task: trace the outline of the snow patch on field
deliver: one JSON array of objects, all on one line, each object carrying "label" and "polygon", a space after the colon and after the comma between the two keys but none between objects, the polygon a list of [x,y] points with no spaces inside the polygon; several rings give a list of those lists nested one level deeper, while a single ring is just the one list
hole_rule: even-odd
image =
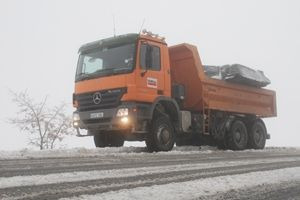
[{"label": "snow patch on field", "polygon": [[60,199],[63,200],[73,199],[76,200],[96,200],[100,199],[105,200],[129,200],[134,199],[138,200],[141,199],[146,200],[159,199],[170,200],[193,199],[198,199],[199,197],[203,197],[225,192],[233,190],[243,189],[256,186],[267,184],[281,183],[295,181],[300,181],[300,167],[295,167],[262,172],[254,172],[243,174],[237,175],[223,176],[211,178],[202,179],[191,181],[177,183],[173,183],[162,185],[157,185],[146,187],[139,187],[131,189],[126,189],[117,191],[113,191],[105,193],[93,195],[83,195],[78,197],[66,198]]},{"label": "snow patch on field", "polygon": [[[134,147],[119,147],[95,148],[91,149],[85,148],[60,149],[52,150],[35,150],[25,149],[17,151],[0,151],[0,160],[7,159],[17,159],[40,158],[46,158],[69,157],[91,157],[111,155],[125,156],[129,154],[131,155],[138,154],[148,153],[146,147]],[[193,146],[183,146],[181,147],[174,147],[172,151],[166,152],[158,152],[152,154],[185,154],[204,153],[204,154],[222,151],[224,150],[218,150],[216,147],[206,146],[197,147]],[[286,150],[293,151],[299,151],[300,148],[296,147],[268,147],[263,150],[246,150],[242,152],[273,152],[288,151]],[[224,152],[231,152],[229,149]]]}]

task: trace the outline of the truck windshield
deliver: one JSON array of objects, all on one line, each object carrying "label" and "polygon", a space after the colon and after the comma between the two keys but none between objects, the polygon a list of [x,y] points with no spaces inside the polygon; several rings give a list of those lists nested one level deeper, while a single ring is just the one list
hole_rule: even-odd
[{"label": "truck windshield", "polygon": [[133,69],[135,54],[135,46],[134,42],[133,44],[127,44],[119,46],[109,47],[103,47],[98,49],[94,49],[84,53],[80,54],[78,64],[76,75],[76,81],[93,78],[101,76],[106,76],[123,73],[128,73]]}]

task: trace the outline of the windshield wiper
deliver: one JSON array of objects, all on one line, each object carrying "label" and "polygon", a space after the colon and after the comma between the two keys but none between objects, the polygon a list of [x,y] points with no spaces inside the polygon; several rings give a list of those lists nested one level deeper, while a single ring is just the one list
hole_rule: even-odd
[{"label": "windshield wiper", "polygon": [[81,73],[77,74],[77,80],[81,81],[84,80],[89,79],[95,77],[97,77],[99,75],[103,76],[107,75],[111,75],[120,74],[126,72],[127,72],[132,68],[124,67],[122,68],[114,68],[100,69],[94,72],[89,74],[83,73]]},{"label": "windshield wiper", "polygon": [[113,69],[109,68],[107,69],[101,69],[96,71],[92,73],[83,73],[83,72],[78,74],[77,77],[78,77],[77,79],[81,81],[84,80],[89,79],[101,74],[102,75],[113,74],[114,70],[113,72]]},{"label": "windshield wiper", "polygon": [[81,80],[85,80],[89,78],[90,76],[90,74],[82,73],[82,72],[78,74],[77,75],[78,78],[76,79]]},{"label": "windshield wiper", "polygon": [[114,71],[114,69],[112,68],[108,68],[104,69],[100,69],[95,71],[96,72],[91,73],[92,75],[97,74],[97,75],[100,74],[107,74],[115,72]]},{"label": "windshield wiper", "polygon": [[120,68],[114,68],[114,72],[113,70],[114,74],[117,74],[127,72],[131,70],[131,68],[126,67],[122,67]]}]

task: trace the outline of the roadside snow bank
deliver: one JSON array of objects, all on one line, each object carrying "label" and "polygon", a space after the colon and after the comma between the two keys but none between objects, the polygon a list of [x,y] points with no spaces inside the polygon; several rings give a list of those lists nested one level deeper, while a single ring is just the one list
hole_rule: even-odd
[{"label": "roadside snow bank", "polygon": [[164,185],[156,185],[148,187],[139,187],[131,189],[126,189],[118,191],[113,191],[105,193],[93,195],[83,195],[78,197],[66,198],[62,199],[65,200],[71,199],[75,200],[96,200],[100,199],[105,200],[129,200],[134,199],[138,200],[141,199],[146,200],[159,199],[170,200],[193,199],[199,199],[199,197],[203,197],[220,193],[226,192],[232,190],[243,189],[256,186],[267,184],[281,183],[295,181],[300,181],[300,167],[295,167],[262,172],[255,172],[237,175],[223,176],[211,178],[201,179],[193,181],[166,184]]},{"label": "roadside snow bank", "polygon": [[91,149],[83,148],[61,149],[43,150],[33,150],[25,149],[18,151],[0,151],[0,159],[10,159],[31,158],[40,158],[65,157],[85,157],[89,156],[89,157],[105,155],[109,154],[122,153],[135,153],[146,152],[146,149],[143,147],[128,147],[112,148],[106,147],[108,148],[95,148]]},{"label": "roadside snow bank", "polygon": [[[140,154],[143,153],[148,153],[146,147],[136,147],[130,146],[132,147],[120,147],[94,148],[90,149],[86,148],[59,149],[51,150],[33,150],[25,149],[17,151],[0,151],[0,159],[20,159],[37,158],[72,157],[90,157],[110,155],[121,155],[119,156],[131,154],[132,155],[136,153]],[[203,153],[224,152],[223,150],[218,150],[216,147],[206,146],[197,147],[193,146],[182,146],[180,147],[174,147],[172,151],[166,152],[159,152],[153,154],[186,154]],[[263,150],[246,150],[242,152],[273,152],[288,151],[286,150],[293,151],[299,151],[300,148],[286,147],[268,147]],[[230,150],[226,150],[225,152],[232,152]]]},{"label": "roadside snow bank", "polygon": [[[60,149],[48,150],[33,150],[25,149],[17,151],[0,151],[0,159],[19,159],[38,158],[42,158],[65,157],[90,157],[108,155],[112,155],[116,154],[119,155],[131,153],[148,153],[146,147],[134,147],[119,147],[95,148],[91,149],[85,148]],[[168,152],[158,152],[158,154],[181,154],[179,153],[188,154],[198,152],[209,153],[218,150],[214,147],[205,146],[201,147],[185,146],[183,147],[174,147],[172,151]]]}]

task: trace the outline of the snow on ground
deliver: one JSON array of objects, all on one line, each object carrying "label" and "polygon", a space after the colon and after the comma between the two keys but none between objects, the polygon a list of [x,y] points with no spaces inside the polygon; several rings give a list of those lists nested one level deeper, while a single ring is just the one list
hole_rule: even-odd
[{"label": "snow on ground", "polygon": [[142,200],[153,199],[175,200],[188,199],[196,199],[200,197],[212,195],[223,192],[226,192],[232,190],[244,189],[250,187],[268,184],[281,183],[285,183],[293,181],[300,181],[300,167],[296,167],[260,172],[253,172],[244,174],[223,176],[211,178],[201,179],[192,181],[173,183],[162,185],[157,185],[146,187],[139,187],[131,189],[126,189],[117,191],[113,191],[105,193],[93,195],[83,195],[78,197],[66,198],[60,200],[64,200],[72,199],[79,200],[96,200],[100,199],[105,200],[111,200],[115,199],[119,200],[144,199]]},{"label": "snow on ground", "polygon": [[68,172],[64,173],[55,173],[43,175],[22,176],[6,177],[0,177],[0,188],[5,188],[21,186],[37,185],[48,184],[60,183],[65,182],[72,182],[85,180],[93,180],[111,178],[129,177],[146,175],[158,173],[177,172],[191,170],[205,169],[212,168],[223,167],[227,167],[251,164],[257,164],[279,162],[286,162],[298,160],[294,158],[275,158],[273,159],[267,159],[269,160],[261,159],[252,160],[244,161],[222,161],[211,163],[184,164],[173,165],[159,166],[148,167],[130,168],[121,169],[105,170],[81,171]]},{"label": "snow on ground", "polygon": [[[43,150],[33,150],[25,149],[17,151],[0,151],[0,159],[6,159],[39,158],[65,157],[89,157],[105,155],[111,155],[116,154],[118,155],[132,153],[148,153],[146,147],[136,147],[130,146],[132,147],[118,147],[96,148],[89,149],[87,148],[79,148],[65,149]],[[174,147],[172,151],[168,152],[158,152],[161,154],[167,153],[168,154],[179,154],[181,153],[186,154],[198,152],[209,153],[213,151],[218,150],[214,147],[207,146],[199,147],[187,146],[185,147]]]},{"label": "snow on ground", "polygon": [[17,151],[0,151],[0,159],[7,159],[38,158],[42,158],[63,157],[88,157],[105,155],[109,154],[124,153],[133,153],[146,152],[145,148],[141,147],[128,147],[112,148],[106,147],[108,148],[95,148],[91,149],[85,148],[60,149],[44,150],[33,150],[25,149]]},{"label": "snow on ground", "polygon": [[[148,153],[146,147],[135,147],[131,146],[129,147],[120,147],[94,148],[90,149],[86,148],[59,149],[49,150],[36,150],[24,149],[17,151],[0,151],[0,159],[19,159],[38,158],[42,158],[65,157],[91,157],[107,155],[125,155],[138,153],[139,154],[144,153]],[[218,150],[216,147],[206,146],[197,147],[193,146],[183,146],[181,147],[174,147],[172,151],[166,152],[158,152],[158,154],[183,154],[206,153],[210,153],[218,151],[224,151],[222,150]],[[245,150],[242,152],[253,152],[251,151],[260,152],[267,152],[269,151],[274,152],[290,150],[292,151],[294,150],[298,151],[300,148],[298,147],[268,147],[263,150]],[[230,150],[225,151],[230,153]]]}]

